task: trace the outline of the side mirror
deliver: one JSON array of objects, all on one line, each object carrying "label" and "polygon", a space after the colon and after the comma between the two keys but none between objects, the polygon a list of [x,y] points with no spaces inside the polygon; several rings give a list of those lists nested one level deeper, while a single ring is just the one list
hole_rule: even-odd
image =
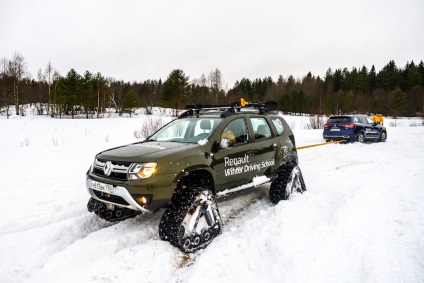
[{"label": "side mirror", "polygon": [[212,146],[212,152],[215,153],[219,151],[221,149],[220,142],[216,141],[215,141]]},{"label": "side mirror", "polygon": [[234,144],[233,140],[225,138],[224,138],[219,142],[217,141],[213,143],[212,149],[214,153],[222,149],[224,149],[232,147]]},{"label": "side mirror", "polygon": [[234,145],[234,141],[231,139],[223,138],[219,144],[221,148],[229,148],[233,146]]},{"label": "side mirror", "polygon": [[234,145],[234,141],[232,139],[224,138],[223,138],[219,144],[221,149],[222,147],[223,149],[232,147]]}]

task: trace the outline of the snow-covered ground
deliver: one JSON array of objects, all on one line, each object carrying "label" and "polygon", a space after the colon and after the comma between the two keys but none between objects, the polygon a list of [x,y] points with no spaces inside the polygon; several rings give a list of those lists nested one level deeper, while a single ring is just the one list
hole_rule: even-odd
[{"label": "snow-covered ground", "polygon": [[[424,282],[424,127],[409,127],[410,121],[403,122],[402,127],[388,127],[388,139],[386,143],[328,145],[299,151],[300,164],[308,191],[276,205],[270,203],[267,193],[269,185],[263,185],[242,194],[221,199],[218,205],[225,224],[223,232],[207,249],[192,255],[186,255],[159,238],[157,228],[163,211],[150,215],[143,215],[115,224],[109,224],[87,211],[86,206],[89,197],[85,187],[85,174],[96,153],[106,148],[137,141],[133,131],[140,129],[145,117],[140,115],[134,118],[86,119],[75,120],[30,116],[0,120],[0,145],[1,153],[0,174],[0,282]],[[321,130],[303,130],[307,117],[287,117],[289,125],[294,127],[298,146],[322,142]]]}]

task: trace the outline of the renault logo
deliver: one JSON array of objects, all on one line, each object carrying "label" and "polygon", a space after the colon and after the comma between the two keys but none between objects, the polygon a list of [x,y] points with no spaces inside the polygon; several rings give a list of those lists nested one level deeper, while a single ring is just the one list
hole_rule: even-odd
[{"label": "renault logo", "polygon": [[104,173],[106,176],[110,176],[110,175],[112,171],[112,165],[111,161],[107,161],[104,166],[103,169]]}]

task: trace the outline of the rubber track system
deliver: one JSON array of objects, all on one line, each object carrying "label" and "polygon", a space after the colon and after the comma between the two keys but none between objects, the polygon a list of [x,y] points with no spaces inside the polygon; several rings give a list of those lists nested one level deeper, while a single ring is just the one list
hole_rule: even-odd
[{"label": "rubber track system", "polygon": [[210,227],[203,230],[200,234],[194,233],[188,236],[184,236],[185,230],[182,224],[185,218],[193,206],[198,196],[203,193],[201,189],[194,189],[190,187],[187,187],[178,192],[175,192],[170,204],[162,217],[159,227],[159,234],[161,239],[165,241],[169,241],[172,245],[178,247],[183,253],[191,253],[204,248],[211,243],[213,239],[221,233],[222,229],[222,223],[216,203],[211,191],[207,190],[202,190],[208,192],[208,200],[211,206],[214,220],[215,223]]},{"label": "rubber track system", "polygon": [[[290,176],[293,170],[297,165],[293,162],[289,162],[289,163],[281,165],[278,170],[278,174],[275,180],[271,184],[270,189],[270,193],[269,191],[271,202],[277,204],[281,200],[288,200],[291,194],[287,194],[286,189],[287,184],[289,181]],[[299,167],[299,178],[301,186],[301,190],[296,191],[301,193],[306,190],[306,186],[301,172]]]},{"label": "rubber track system", "polygon": [[142,212],[138,211],[121,207],[115,205],[113,210],[108,210],[106,204],[102,202],[92,198],[91,197],[87,205],[87,208],[89,212],[93,212],[99,217],[107,221],[113,222],[118,221],[119,221],[134,217],[141,213]]}]

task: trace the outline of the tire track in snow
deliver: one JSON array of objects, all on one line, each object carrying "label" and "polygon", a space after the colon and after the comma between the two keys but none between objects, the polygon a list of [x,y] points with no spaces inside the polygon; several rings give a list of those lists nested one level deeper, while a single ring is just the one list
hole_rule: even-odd
[{"label": "tire track in snow", "polygon": [[[66,281],[70,274],[78,273],[77,278],[83,282],[90,281],[90,278],[109,278],[109,273],[113,273],[110,280],[117,276],[119,270],[132,270],[137,269],[139,264],[146,263],[146,258],[142,257],[141,262],[139,257],[146,253],[156,254],[156,258],[167,250],[172,251],[172,247],[168,244],[160,240],[157,231],[160,219],[163,212],[159,211],[158,213],[150,215],[140,215],[134,218],[119,222],[112,226],[91,233],[84,238],[70,245],[61,251],[51,256],[43,267],[36,271],[33,279],[41,282],[49,278],[60,270],[66,270],[58,277]],[[156,251],[156,246],[163,246],[161,253]],[[110,266],[105,269],[101,268],[100,275],[98,266],[106,266]],[[87,251],[82,254],[81,251]],[[149,259],[147,263],[152,262]],[[175,263],[174,257],[172,258]],[[111,265],[112,262],[116,263]]]},{"label": "tire track in snow", "polygon": [[[156,261],[163,261],[164,275],[169,276],[182,265],[186,258],[184,254],[170,244],[159,239],[158,230],[159,222],[164,210],[151,215],[140,215],[135,218],[126,220],[109,227],[93,231],[77,241],[50,255],[45,264],[33,272],[34,280],[42,281],[60,270],[68,270],[72,273],[82,269],[80,280],[85,281],[89,278],[106,278],[112,281],[121,280],[120,273],[121,268],[127,271],[145,270]],[[227,223],[224,227],[223,235],[227,226],[231,227],[237,221],[238,215],[249,209],[252,202],[267,196],[268,186],[261,186],[256,189],[219,199],[218,204]],[[99,265],[109,265],[108,271],[99,273],[95,268]],[[156,274],[150,274],[153,281],[162,279]],[[70,274],[62,271],[64,280]],[[200,255],[202,251],[194,256],[193,261]],[[148,254],[150,258],[144,258],[142,254]],[[83,255],[79,254],[82,250],[88,252]],[[71,270],[69,266],[75,266]],[[109,266],[113,262],[114,266]]]},{"label": "tire track in snow", "polygon": [[[19,274],[22,279],[30,276],[35,269],[42,268],[51,256],[65,249],[74,243],[101,229],[110,226],[110,225],[92,217],[87,212],[81,215],[75,216],[52,223],[0,236],[0,241],[2,244],[2,249],[0,255],[0,262],[4,262],[0,267],[0,273],[8,275],[9,278],[14,278],[13,274]],[[16,261],[10,261],[3,255],[12,254],[16,257]]]}]

